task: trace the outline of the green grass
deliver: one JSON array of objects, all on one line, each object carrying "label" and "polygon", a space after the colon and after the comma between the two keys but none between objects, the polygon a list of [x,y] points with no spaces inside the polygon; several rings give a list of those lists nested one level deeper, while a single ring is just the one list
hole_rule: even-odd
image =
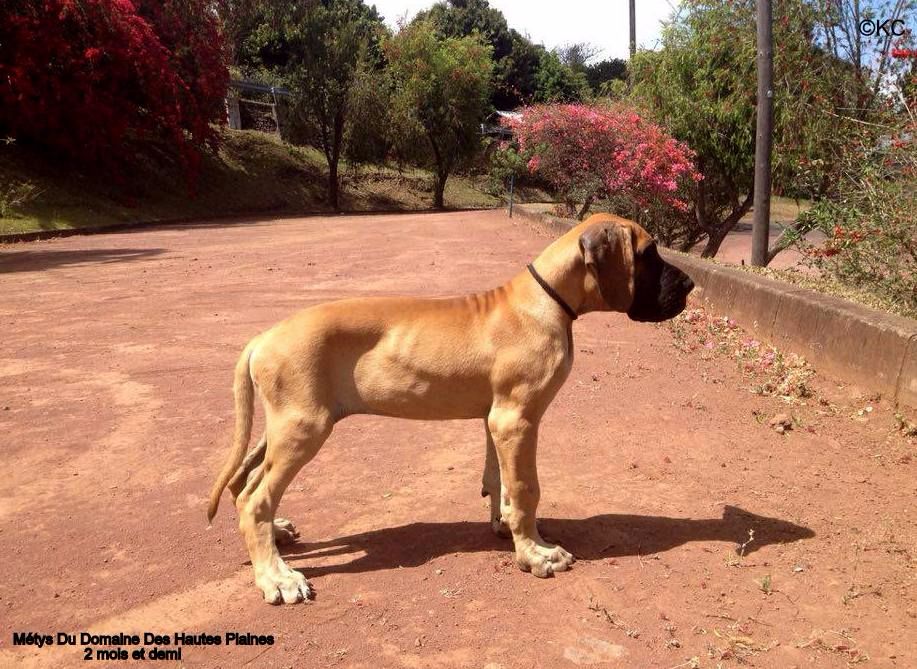
[{"label": "green grass", "polygon": [[[811,208],[812,204],[809,200],[803,199],[798,200],[782,196],[772,195],[770,207],[770,220],[772,224],[777,223],[787,226],[795,222],[799,214]],[[754,215],[754,207],[741,219],[742,223],[752,224]]]},{"label": "green grass", "polygon": [[843,283],[829,274],[821,273],[816,274],[803,272],[792,268],[781,269],[763,268],[746,265],[738,268],[746,271],[755,273],[830,295],[873,309],[912,319],[917,319],[917,312],[907,304],[896,300],[877,289],[871,289],[867,287],[856,287]]},{"label": "green grass", "polygon": [[[0,234],[78,228],[181,219],[201,219],[238,214],[283,214],[331,212],[326,200],[327,166],[320,151],[284,144],[276,136],[259,132],[224,130],[220,153],[205,158],[197,193],[191,197],[183,175],[165,159],[146,158],[144,163],[113,178],[104,178],[65,166],[51,156],[13,144],[0,145]],[[341,209],[345,211],[412,210],[432,208],[433,175],[426,170],[361,167],[357,169],[342,163]],[[485,192],[486,178],[455,175],[448,180],[445,195],[446,207],[458,209],[497,207],[503,200]]]}]

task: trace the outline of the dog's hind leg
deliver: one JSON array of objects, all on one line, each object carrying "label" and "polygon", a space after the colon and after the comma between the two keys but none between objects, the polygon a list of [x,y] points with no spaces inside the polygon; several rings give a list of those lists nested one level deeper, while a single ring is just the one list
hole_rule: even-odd
[{"label": "dog's hind leg", "polygon": [[[227,486],[235,502],[249,480],[263,463],[267,447],[266,434],[263,434],[256,447],[249,452],[242,464]],[[277,545],[287,545],[295,542],[299,536],[299,532],[290,520],[282,518],[274,518],[274,535]]]},{"label": "dog's hind leg", "polygon": [[312,596],[311,587],[302,574],[288,567],[278,553],[275,540],[275,513],[284,492],[301,467],[313,458],[331,432],[333,423],[329,413],[320,411],[316,416],[287,410],[279,413],[267,410],[266,449],[263,463],[252,471],[236,502],[239,515],[240,530],[245,539],[253,567],[256,583],[269,603],[297,603]]},{"label": "dog's hind leg", "polygon": [[511,538],[511,533],[502,518],[501,509],[501,480],[499,463],[491,431],[486,419],[484,423],[486,438],[486,446],[485,465],[482,480],[482,497],[489,496],[490,506],[490,520],[492,529],[495,534],[503,538]]}]

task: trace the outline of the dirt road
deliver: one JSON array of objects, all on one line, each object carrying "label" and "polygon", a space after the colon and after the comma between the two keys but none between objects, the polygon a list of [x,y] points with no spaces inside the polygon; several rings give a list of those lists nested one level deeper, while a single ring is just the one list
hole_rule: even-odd
[{"label": "dirt road", "polygon": [[[479,496],[485,437],[478,421],[427,423],[361,417],[345,420],[291,487],[280,509],[303,533],[286,558],[309,578],[319,594],[314,604],[268,607],[255,589],[231,504],[224,503],[211,529],[205,523],[205,496],[229,443],[232,365],[248,338],[300,307],[338,297],[375,294],[450,295],[490,287],[515,274],[550,240],[547,234],[495,211],[428,215],[333,217],[159,229],[43,242],[0,248],[0,431],[4,436],[0,498],[0,666],[85,666],[79,633],[219,635],[224,644],[180,646],[182,666],[194,667],[665,667],[843,667],[864,661],[866,667],[917,667],[917,598],[915,594],[915,446],[895,431],[891,408],[883,401],[857,397],[825,379],[818,383],[834,404],[787,405],[778,399],[754,395],[728,358],[704,359],[676,350],[668,327],[636,324],[619,315],[591,315],[575,322],[575,369],[546,417],[541,432],[542,532],[579,556],[573,571],[542,581],[515,569],[509,543],[490,534],[486,501]],[[782,436],[757,419],[791,411],[798,427]],[[14,631],[55,635],[53,646],[12,646]],[[226,632],[273,636],[273,645],[225,645]],[[77,635],[76,645],[57,645],[57,632]]]}]

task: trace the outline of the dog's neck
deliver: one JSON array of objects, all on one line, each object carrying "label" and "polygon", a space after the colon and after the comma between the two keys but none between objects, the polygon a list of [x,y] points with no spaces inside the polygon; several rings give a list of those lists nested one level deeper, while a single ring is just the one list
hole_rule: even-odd
[{"label": "dog's neck", "polygon": [[[587,271],[579,245],[579,239],[585,224],[580,224],[549,245],[532,263],[536,270],[542,277],[578,315],[600,310],[608,309],[599,292],[598,287],[591,273]],[[528,277],[537,291],[543,289]],[[525,276],[515,280],[526,281]]]}]

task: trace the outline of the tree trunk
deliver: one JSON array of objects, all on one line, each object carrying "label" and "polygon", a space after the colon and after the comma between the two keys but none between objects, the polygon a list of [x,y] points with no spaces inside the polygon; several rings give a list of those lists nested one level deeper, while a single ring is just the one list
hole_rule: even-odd
[{"label": "tree trunk", "polygon": [[729,231],[724,227],[716,228],[716,231],[708,235],[707,243],[701,253],[701,257],[706,258],[712,258],[717,254],[721,245]]},{"label": "tree trunk", "polygon": [[340,211],[339,198],[338,160],[335,156],[333,159],[329,159],[329,172],[328,191],[329,203],[335,212]]},{"label": "tree trunk", "polygon": [[446,189],[446,181],[452,168],[452,160],[440,152],[439,146],[436,142],[436,136],[433,132],[428,130],[427,137],[430,141],[430,146],[433,150],[433,157],[436,161],[436,181],[433,186],[433,209],[445,209],[446,205],[443,201],[443,193]]},{"label": "tree trunk", "polygon": [[714,257],[717,253],[721,245],[728,233],[732,231],[738,222],[748,211],[751,207],[753,200],[753,194],[754,190],[752,186],[751,192],[748,193],[746,197],[727,217],[722,223],[712,226],[708,233],[708,238],[707,243],[701,254],[702,257],[707,258]]},{"label": "tree trunk", "polygon": [[582,221],[588,212],[591,206],[593,199],[593,195],[586,196],[586,198],[582,206],[577,214],[577,220]]},{"label": "tree trunk", "polygon": [[437,175],[434,190],[434,208],[438,210],[444,209],[444,191],[447,179],[448,179],[448,172],[441,172],[437,171]]},{"label": "tree trunk", "polygon": [[329,164],[329,201],[335,212],[340,211],[339,195],[340,187],[338,172],[339,163],[343,139],[344,122],[345,118],[343,109],[339,109],[334,119],[331,151],[328,162]]},{"label": "tree trunk", "polygon": [[436,165],[436,179],[434,187],[434,201],[433,205],[435,209],[440,210],[444,209],[444,189],[449,175],[450,167],[449,162],[445,156],[443,156],[436,141],[435,136],[432,131],[428,131],[428,138],[430,142]]},{"label": "tree trunk", "polygon": [[778,254],[791,247],[805,237],[805,235],[813,229],[813,225],[802,225],[798,219],[786,228],[785,228],[772,247],[768,251],[764,266],[768,266]]}]

